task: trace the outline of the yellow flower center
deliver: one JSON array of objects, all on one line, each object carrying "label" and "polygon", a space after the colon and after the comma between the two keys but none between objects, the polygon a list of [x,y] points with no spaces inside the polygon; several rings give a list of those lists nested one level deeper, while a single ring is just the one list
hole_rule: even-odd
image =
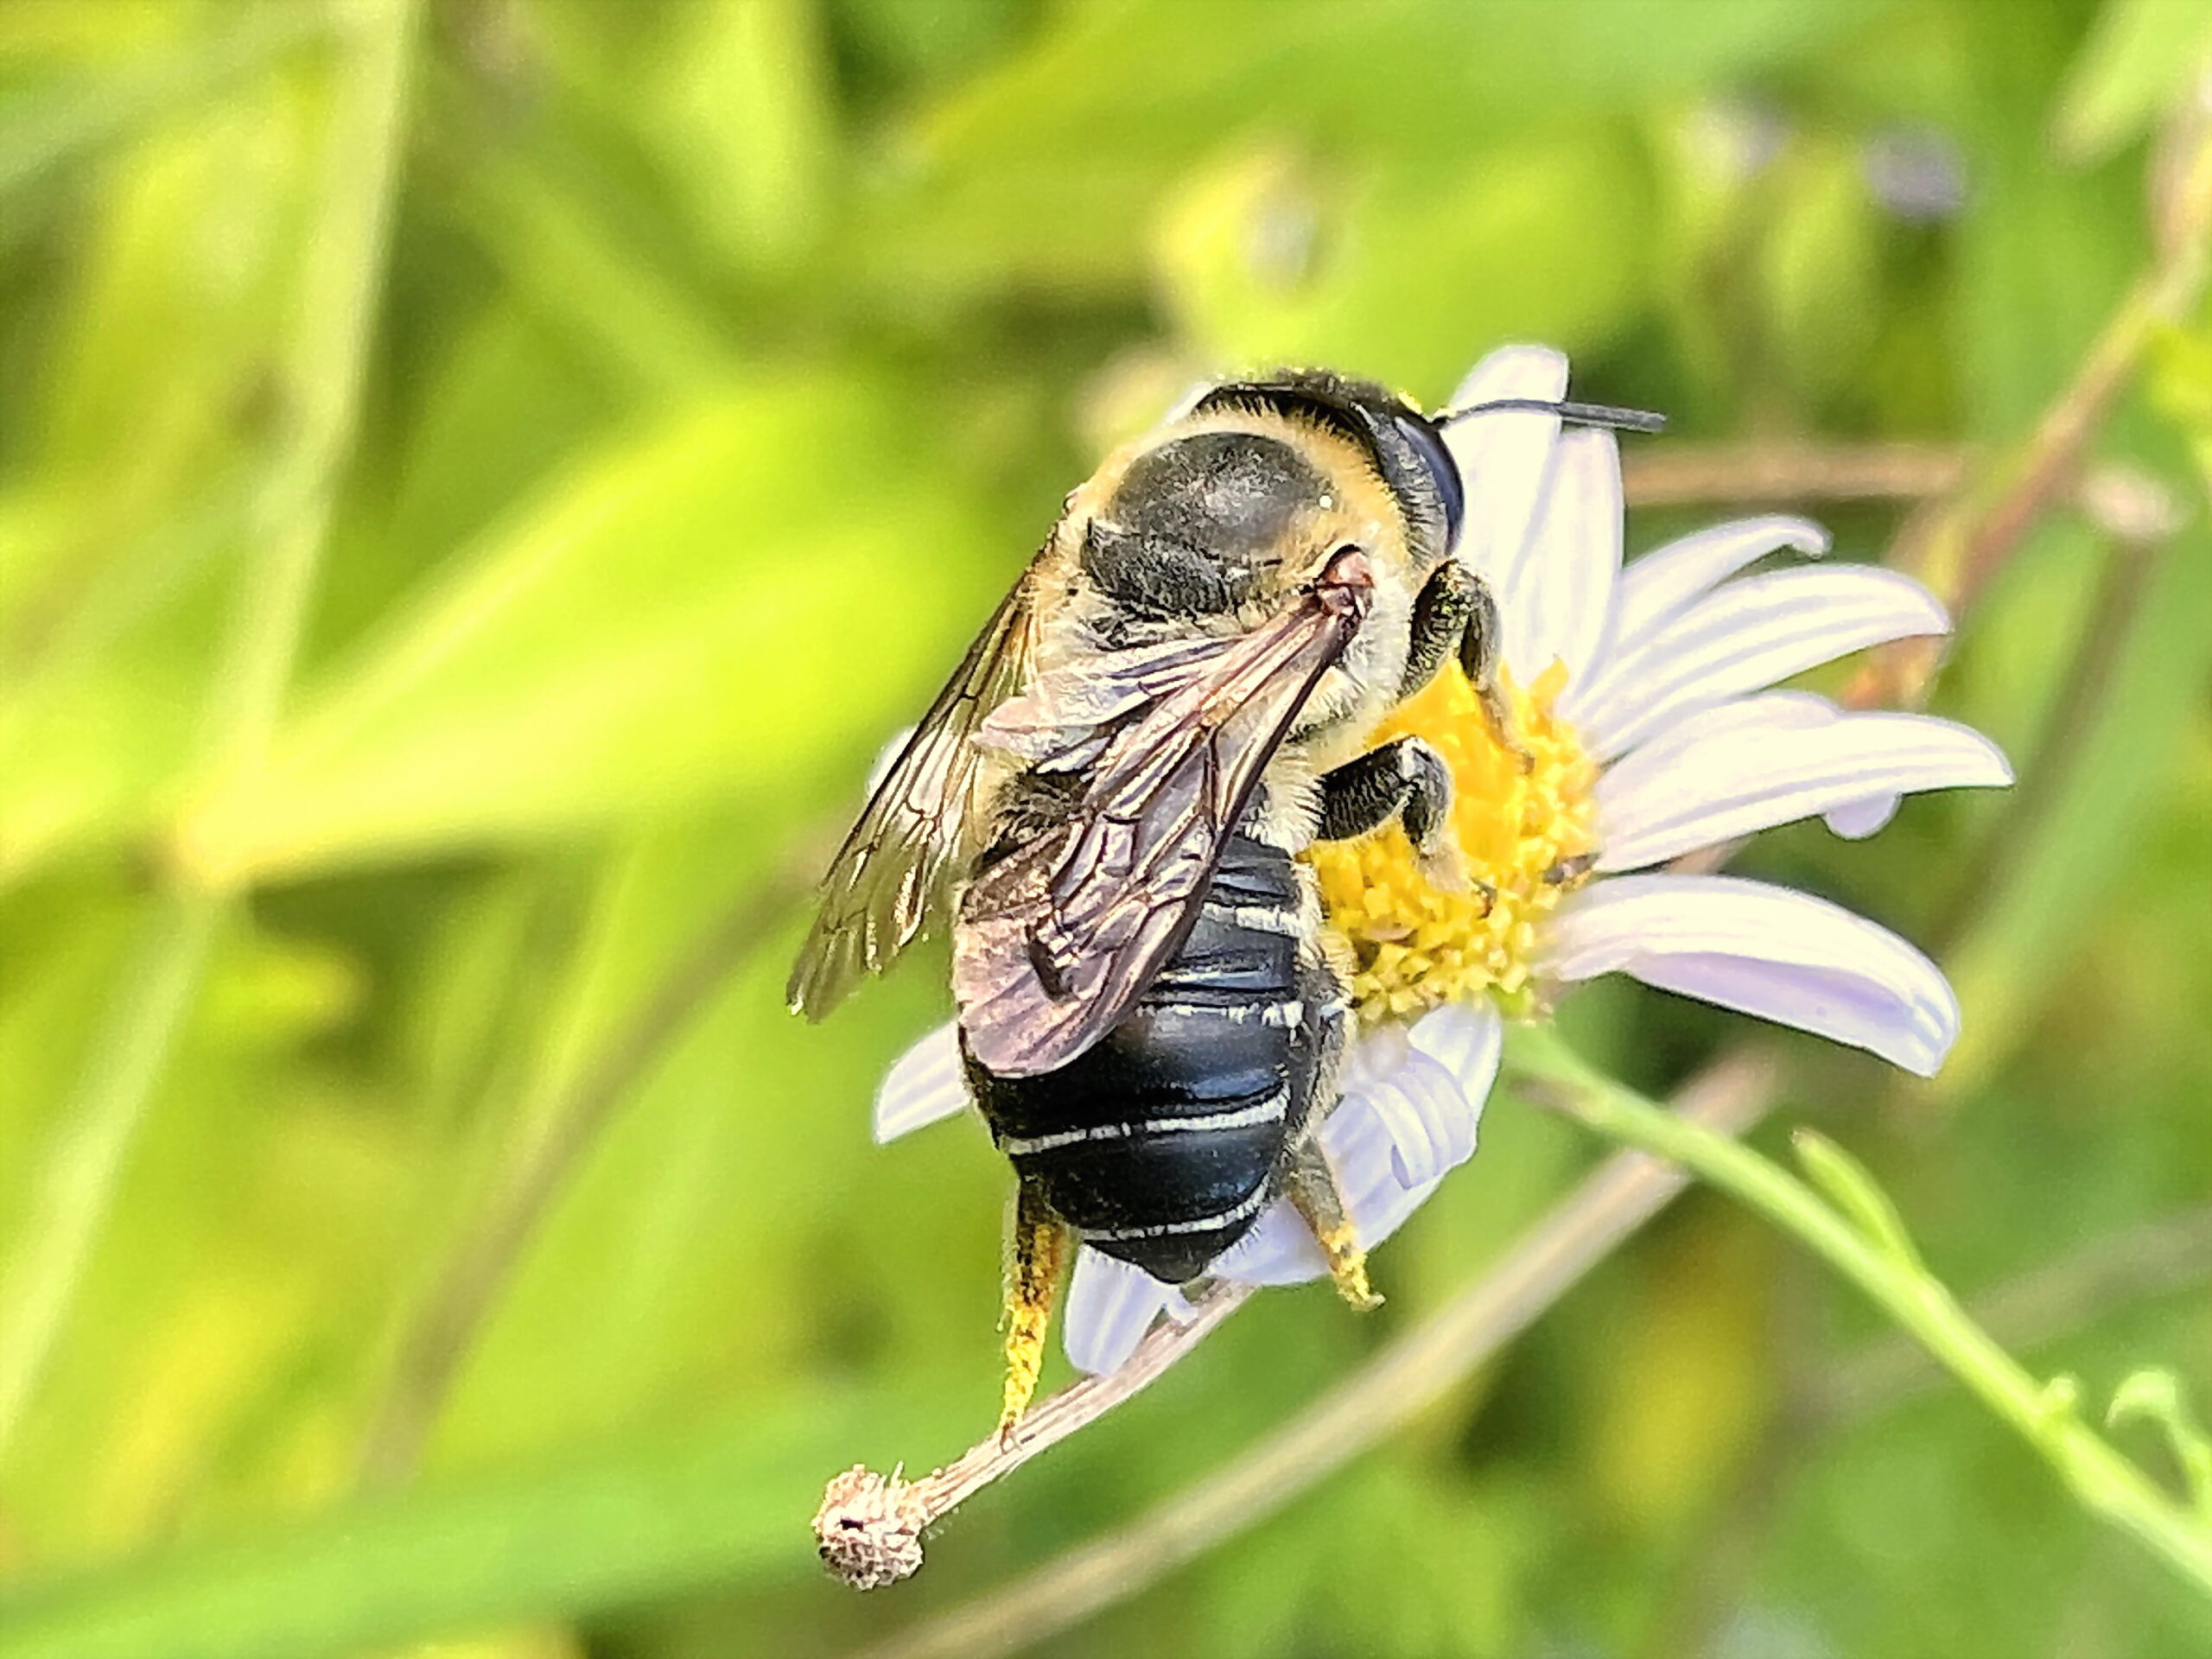
[{"label": "yellow flower center", "polygon": [[1540,922],[1586,874],[1587,860],[1596,850],[1592,791],[1599,771],[1554,706],[1567,681],[1564,666],[1556,663],[1524,690],[1500,671],[1500,688],[1511,711],[1512,739],[1533,758],[1533,766],[1500,741],[1470,684],[1452,664],[1379,728],[1376,741],[1413,734],[1429,742],[1449,766],[1454,786],[1452,821],[1467,884],[1459,892],[1436,887],[1422,875],[1408,838],[1395,822],[1352,841],[1314,845],[1306,855],[1317,872],[1327,921],[1351,950],[1351,995],[1363,1023],[1407,1019],[1455,999],[1487,993],[1513,1014],[1533,1012],[1530,968]]}]

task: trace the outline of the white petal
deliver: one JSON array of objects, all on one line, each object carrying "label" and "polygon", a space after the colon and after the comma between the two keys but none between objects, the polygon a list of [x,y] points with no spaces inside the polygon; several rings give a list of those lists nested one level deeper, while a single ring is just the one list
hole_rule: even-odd
[{"label": "white petal", "polygon": [[1070,1361],[1078,1370],[1091,1374],[1107,1374],[1121,1368],[1159,1315],[1181,1300],[1179,1292],[1132,1265],[1085,1246],[1078,1249],[1067,1294],[1062,1342]]},{"label": "white petal", "polygon": [[1430,1182],[1471,1156],[1474,1149],[1480,1110],[1462,1092],[1449,1069],[1424,1053],[1410,1051],[1387,1082],[1370,1086],[1363,1093],[1391,1139],[1391,1166],[1401,1185],[1410,1187]]},{"label": "white petal", "polygon": [[[1455,554],[1463,563],[1497,588],[1517,563],[1529,531],[1560,424],[1558,416],[1534,410],[1516,410],[1468,416],[1446,426],[1443,438],[1461,474],[1467,505]],[[1513,345],[1484,356],[1454,392],[1451,407],[1457,409],[1514,398],[1555,402],[1564,396],[1567,381],[1567,359],[1548,347]]]},{"label": "white petal", "polygon": [[1411,1105],[1422,1123],[1428,1154],[1425,1161],[1394,1153],[1392,1169],[1402,1185],[1409,1188],[1427,1185],[1471,1157],[1476,1149],[1484,1096],[1465,1094],[1448,1068],[1426,1056],[1416,1052],[1392,1085]]},{"label": "white petal", "polygon": [[1603,761],[1624,753],[1688,715],[1857,650],[1906,637],[1948,632],[1948,619],[1932,594],[1906,576],[1868,565],[1792,569],[1734,581],[1687,608],[1636,645],[1618,652],[1580,715],[1581,734],[1591,753]]},{"label": "white petal", "polygon": [[1243,1236],[1207,1268],[1210,1276],[1257,1286],[1284,1286],[1308,1281],[1327,1276],[1326,1262],[1301,1217],[1286,1199],[1273,1204]]},{"label": "white petal", "polygon": [[1621,760],[1602,775],[1596,788],[1602,851],[1596,868],[1609,872],[1643,868],[1690,851],[1800,818],[1854,807],[1873,798],[1946,788],[2003,786],[2012,781],[2010,769],[1997,747],[1971,728],[1926,715],[1880,712],[1847,714],[1819,698],[1776,693],[1707,710]]},{"label": "white petal", "polygon": [[1554,915],[1548,944],[1548,969],[1567,981],[1621,970],[1653,985],[1862,1047],[1923,1076],[1935,1072],[1957,1035],[1959,1007],[1941,971],[1915,948],[1886,930],[1832,903],[1787,889],[1732,877],[1648,874],[1613,878],[1578,893]]},{"label": "white petal", "polygon": [[[1392,1027],[1360,1035],[1346,1063],[1344,1095],[1319,1131],[1362,1247],[1372,1248],[1383,1241],[1423,1204],[1446,1173],[1474,1152],[1480,1116],[1497,1070],[1503,1029],[1495,1010],[1486,1004],[1473,1008],[1439,1010],[1417,1021],[1409,1034]],[[1287,1203],[1278,1203],[1208,1269],[1217,1276],[1261,1285],[1296,1283],[1326,1276],[1326,1265],[1303,1221]]]},{"label": "white petal", "polygon": [[1393,1166],[1405,1185],[1427,1177],[1440,1167],[1443,1152],[1431,1135],[1427,1108],[1430,1091],[1418,1077],[1412,1090],[1401,1086],[1408,1071],[1427,1068],[1442,1075],[1446,1088],[1451,1087],[1449,1075],[1426,1056],[1415,1054],[1402,1027],[1387,1027],[1359,1035],[1347,1056],[1338,1079],[1344,1104],[1356,1099],[1375,1116],[1389,1141]]},{"label": "white petal", "polygon": [[1628,563],[1622,575],[1616,603],[1617,638],[1629,646],[1726,578],[1783,546],[1815,558],[1826,555],[1831,543],[1824,529],[1809,520],[1787,516],[1770,516],[1715,525],[1662,545]]},{"label": "white petal", "polygon": [[1178,1287],[1170,1295],[1163,1310],[1167,1319],[1176,1325],[1187,1325],[1198,1317],[1199,1311],[1183,1294]]},{"label": "white petal", "polygon": [[875,1141],[880,1145],[961,1111],[969,1103],[956,1025],[949,1021],[913,1045],[890,1068],[879,1089],[874,1105],[874,1128]]},{"label": "white petal", "polygon": [[1397,1230],[1432,1193],[1447,1170],[1440,1169],[1410,1185],[1401,1177],[1399,1145],[1379,1115],[1364,1097],[1349,1095],[1321,1129],[1321,1141],[1338,1178],[1356,1237],[1363,1248],[1372,1249]]},{"label": "white petal", "polygon": [[1558,659],[1566,663],[1571,684],[1602,652],[1611,620],[1612,592],[1620,568],[1624,511],[1618,445],[1611,431],[1579,429],[1559,437],[1527,547],[1497,599],[1503,633],[1503,658],[1525,685]]},{"label": "white petal", "polygon": [[[1435,1181],[1409,1189],[1398,1178],[1395,1166],[1396,1142],[1367,1096],[1347,1096],[1332,1113],[1320,1131],[1323,1147],[1336,1174],[1359,1243],[1369,1247],[1388,1236],[1434,1188]],[[1207,1271],[1218,1277],[1262,1286],[1300,1283],[1327,1276],[1327,1265],[1303,1219],[1286,1199],[1271,1206],[1238,1243],[1216,1260]]]},{"label": "white petal", "polygon": [[1408,1029],[1411,1046],[1447,1067],[1478,1115],[1494,1082],[1502,1053],[1503,1023],[1495,1004],[1485,999],[1471,1002],[1452,1002],[1422,1016]]},{"label": "white petal", "polygon": [[1903,802],[1901,794],[1892,793],[1874,796],[1828,810],[1823,817],[1830,831],[1841,838],[1853,840],[1868,838],[1887,826]]},{"label": "white petal", "polygon": [[1362,1033],[1355,1040],[1340,1074],[1338,1116],[1351,1107],[1356,1115],[1324,1126],[1323,1141],[1350,1152],[1363,1142],[1358,1109],[1372,1114],[1399,1183],[1408,1187],[1429,1183],[1473,1154],[1480,1116],[1496,1071],[1503,1031],[1494,1009],[1485,1003],[1481,1009],[1450,1007],[1432,1012],[1410,1028],[1392,1025]]}]

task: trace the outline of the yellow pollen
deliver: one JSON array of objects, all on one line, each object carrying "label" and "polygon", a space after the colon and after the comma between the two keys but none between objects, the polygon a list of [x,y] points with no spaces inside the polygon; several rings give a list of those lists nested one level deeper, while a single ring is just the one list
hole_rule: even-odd
[{"label": "yellow pollen", "polygon": [[1314,845],[1306,855],[1317,872],[1328,923],[1351,948],[1352,998],[1363,1023],[1404,1020],[1453,1000],[1486,993],[1515,1014],[1533,1011],[1530,966],[1541,921],[1586,874],[1584,865],[1596,849],[1592,791],[1598,772],[1571,726],[1553,713],[1567,671],[1556,662],[1525,690],[1499,671],[1499,690],[1511,711],[1514,741],[1535,758],[1532,767],[1499,741],[1471,685],[1454,663],[1396,710],[1375,734],[1376,743],[1408,734],[1422,738],[1438,752],[1451,771],[1454,790],[1452,822],[1467,881],[1464,891],[1441,889],[1423,877],[1407,836],[1395,822],[1352,841]]}]

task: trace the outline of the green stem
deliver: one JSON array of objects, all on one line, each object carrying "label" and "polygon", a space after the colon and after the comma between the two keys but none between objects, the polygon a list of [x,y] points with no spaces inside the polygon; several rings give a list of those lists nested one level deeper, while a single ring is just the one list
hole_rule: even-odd
[{"label": "green stem", "polygon": [[[297,400],[296,435],[275,459],[256,499],[232,628],[209,687],[200,756],[214,766],[252,768],[262,764],[292,669],[343,463],[351,446],[366,350],[372,329],[400,144],[401,115],[416,0],[369,0],[349,10],[327,146],[321,210],[307,226],[300,309],[283,359],[287,391]],[[94,1042],[85,1077],[60,1116],[41,1161],[29,1213],[0,1281],[0,1456],[11,1446],[49,1363],[177,1033],[193,1005],[200,975],[228,903],[227,883],[188,881],[158,899]]]},{"label": "green stem", "polygon": [[[1751,1148],[1689,1122],[1593,1071],[1548,1028],[1517,1031],[1509,1058],[1515,1071],[1541,1094],[1606,1139],[1668,1160],[1734,1198],[1801,1241],[1857,1286],[2042,1455],[2082,1506],[2132,1535],[2198,1591],[2212,1598],[2212,1532],[2195,1523],[2188,1510],[2080,1419],[2070,1381],[2040,1383],[1970,1319],[1942,1284],[1917,1267],[1900,1238],[1856,1225],[1803,1182]],[[1834,1154],[1823,1154],[1829,1184],[1860,1183],[1852,1206],[1864,1217],[1887,1205],[1869,1181]]]}]

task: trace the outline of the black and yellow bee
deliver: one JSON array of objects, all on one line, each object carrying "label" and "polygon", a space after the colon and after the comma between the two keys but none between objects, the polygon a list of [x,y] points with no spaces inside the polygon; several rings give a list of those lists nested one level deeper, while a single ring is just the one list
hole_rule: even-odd
[{"label": "black and yellow bee", "polygon": [[[1455,657],[1510,744],[1493,680],[1497,615],[1482,582],[1451,556],[1465,493],[1436,418],[1377,386],[1324,372],[1288,372],[1211,388],[1158,430],[1116,453],[1070,497],[1053,531],[888,770],[836,858],[790,988],[793,1007],[816,1018],[938,919],[951,918],[953,984],[968,1086],[1019,1182],[1012,1243],[1003,1428],[1017,1422],[1034,1388],[1052,1298],[1071,1236],[1173,1284],[1196,1277],[1281,1196],[1306,1219],[1348,1300],[1373,1301],[1344,1202],[1313,1132],[1332,1105],[1350,1016],[1343,952],[1326,931],[1304,848],[1400,822],[1434,881],[1459,880],[1449,828],[1450,776],[1436,752],[1414,736],[1368,747],[1384,715]],[[1650,418],[1574,404],[1543,404],[1571,419],[1643,426]]]}]

